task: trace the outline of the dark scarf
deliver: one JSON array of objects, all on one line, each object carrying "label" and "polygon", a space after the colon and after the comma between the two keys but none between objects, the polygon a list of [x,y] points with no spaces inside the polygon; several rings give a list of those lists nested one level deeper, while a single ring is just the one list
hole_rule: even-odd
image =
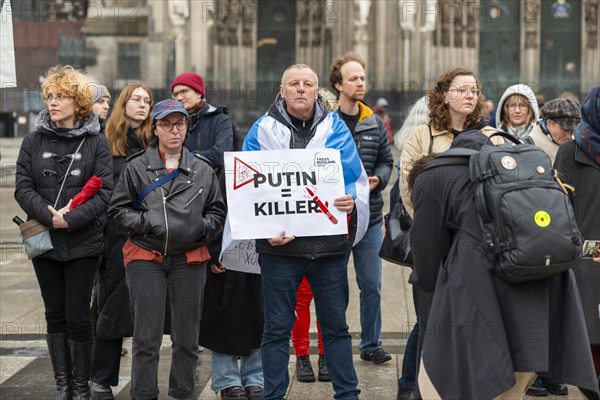
[{"label": "dark scarf", "polygon": [[589,93],[583,103],[581,111],[582,120],[574,131],[574,137],[576,142],[582,151],[586,153],[596,164],[600,165],[600,85],[596,85]]}]

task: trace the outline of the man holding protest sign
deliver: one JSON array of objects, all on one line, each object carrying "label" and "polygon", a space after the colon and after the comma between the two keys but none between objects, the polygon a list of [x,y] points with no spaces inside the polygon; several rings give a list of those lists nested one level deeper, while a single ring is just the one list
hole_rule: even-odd
[{"label": "man holding protest sign", "polygon": [[[264,399],[284,399],[289,382],[288,370],[290,333],[295,321],[296,292],[303,277],[307,277],[313,291],[318,319],[321,325],[325,355],[334,390],[338,399],[359,399],[358,380],[353,366],[351,340],[345,316],[349,294],[345,253],[350,245],[346,234],[295,237],[282,230],[277,237],[255,240],[262,274],[263,309],[265,321],[261,352],[264,374]],[[368,224],[368,181],[349,131],[345,124],[336,114],[328,112],[318,94],[318,76],[308,65],[296,64],[286,69],[282,77],[280,92],[266,115],[257,120],[249,132],[243,147],[244,151],[329,148],[339,150],[346,194],[336,198],[332,206],[357,220],[356,239],[362,238]]]},{"label": "man holding protest sign", "polygon": [[388,184],[392,172],[393,158],[390,150],[385,123],[363,101],[366,90],[365,62],[355,54],[349,53],[333,60],[330,70],[330,84],[339,96],[337,113],[348,126],[353,136],[362,162],[368,176],[370,188],[370,214],[369,227],[364,237],[352,250],[357,282],[360,290],[361,352],[361,359],[370,361],[377,365],[391,360],[392,356],[381,347],[381,294],[382,262],[378,254],[383,240],[382,229],[382,210],[384,202],[381,193]]}]

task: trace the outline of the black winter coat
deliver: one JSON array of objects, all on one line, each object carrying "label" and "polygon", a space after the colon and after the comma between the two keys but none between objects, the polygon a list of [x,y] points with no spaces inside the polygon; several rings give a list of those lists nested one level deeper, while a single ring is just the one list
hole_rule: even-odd
[{"label": "black winter coat", "polygon": [[123,228],[128,229],[130,238],[136,245],[147,250],[156,250],[165,255],[174,255],[183,254],[213,240],[221,233],[225,219],[225,205],[221,195],[217,178],[209,164],[196,156],[190,157],[189,151],[184,147],[181,154],[180,164],[178,168],[181,172],[179,176],[148,193],[139,206],[135,206],[137,196],[152,182],[168,173],[157,147],[151,147],[144,152],[131,159],[127,164],[120,179],[110,202],[108,217]]},{"label": "black winter coat", "polygon": [[223,151],[231,151],[233,148],[233,128],[232,123],[228,115],[229,112],[227,108],[222,106],[216,107],[206,103],[203,107],[190,117],[190,126],[188,136],[184,144],[190,151],[196,152],[209,160],[212,166],[216,169],[222,169],[224,164]]},{"label": "black winter coat", "polygon": [[[581,233],[584,239],[600,239],[600,213],[598,209],[600,202],[600,167],[580,149],[574,139],[560,146],[555,161],[554,168],[558,170],[566,182],[572,184],[575,188],[573,199],[573,205],[575,216]],[[584,311],[590,344],[600,345],[600,318],[598,314],[598,306],[600,302],[600,266],[591,260],[580,259],[574,270]]]},{"label": "black winter coat", "polygon": [[[128,236],[114,224],[107,224],[104,231],[105,243],[104,259],[98,271],[95,287],[95,298],[98,312],[96,326],[96,335],[104,339],[113,339],[132,336],[133,332],[133,321],[130,313],[129,294],[125,274],[122,249]],[[143,150],[143,147],[133,129],[129,129],[127,135],[127,144],[126,155],[130,156]],[[112,157],[115,187],[126,164],[126,157]]]},{"label": "black winter coat", "polygon": [[[25,137],[22,143],[17,162],[15,199],[26,213],[28,219],[34,218],[42,224],[50,228],[50,234],[54,248],[38,257],[60,261],[99,256],[103,250],[103,230],[107,208],[113,187],[113,177],[110,151],[105,137],[99,134],[100,127],[97,118],[93,113],[87,120],[79,121],[73,129],[57,128],[51,120],[47,110],[43,110],[38,116],[36,123],[36,130]],[[76,150],[84,137],[86,139],[74,160],[72,167],[56,207],[57,210],[63,207],[79,192],[90,178],[95,175],[102,179],[102,187],[92,198],[64,215],[64,219],[69,223],[69,229],[52,229],[52,215],[48,209],[48,204],[53,206],[61,186],[62,179]]]},{"label": "black winter coat", "polygon": [[514,371],[533,371],[588,390],[589,398],[597,398],[597,385],[574,275],[571,270],[544,280],[515,284],[508,283],[491,272],[487,259],[480,247],[482,234],[470,185],[468,165],[450,165],[453,161],[449,158],[432,161],[416,179],[412,194],[415,218],[411,230],[411,240],[415,269],[414,282],[426,291],[435,291],[423,342],[422,361],[435,388],[443,399],[492,399],[515,385]]},{"label": "black winter coat", "polygon": [[376,176],[380,179],[377,187],[370,192],[369,202],[370,212],[369,227],[383,220],[382,211],[384,203],[382,192],[388,184],[390,179],[393,165],[393,156],[391,152],[385,124],[382,119],[363,103],[359,103],[360,111],[360,115],[369,115],[364,118],[359,120],[352,134],[358,149],[359,155],[366,173],[368,177]]}]

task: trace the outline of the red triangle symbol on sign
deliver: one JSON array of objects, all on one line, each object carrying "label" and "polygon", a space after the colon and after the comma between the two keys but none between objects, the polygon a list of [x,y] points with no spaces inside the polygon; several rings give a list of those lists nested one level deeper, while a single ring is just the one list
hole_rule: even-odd
[{"label": "red triangle symbol on sign", "polygon": [[234,156],[234,169],[235,173],[234,178],[234,191],[249,183],[255,180],[254,175],[259,173],[258,171],[238,158]]}]

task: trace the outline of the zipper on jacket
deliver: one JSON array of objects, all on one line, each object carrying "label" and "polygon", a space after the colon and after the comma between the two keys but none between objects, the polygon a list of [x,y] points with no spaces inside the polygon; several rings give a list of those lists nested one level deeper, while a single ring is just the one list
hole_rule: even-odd
[{"label": "zipper on jacket", "polygon": [[167,198],[164,193],[164,189],[161,188],[162,200],[163,206],[163,210],[165,222],[165,239],[164,250],[163,255],[166,256],[168,255],[167,251],[168,249],[169,231],[169,227],[167,214],[166,205]]},{"label": "zipper on jacket", "polygon": [[200,188],[200,189],[191,199],[186,202],[186,207],[190,205],[203,191],[203,188]]}]

